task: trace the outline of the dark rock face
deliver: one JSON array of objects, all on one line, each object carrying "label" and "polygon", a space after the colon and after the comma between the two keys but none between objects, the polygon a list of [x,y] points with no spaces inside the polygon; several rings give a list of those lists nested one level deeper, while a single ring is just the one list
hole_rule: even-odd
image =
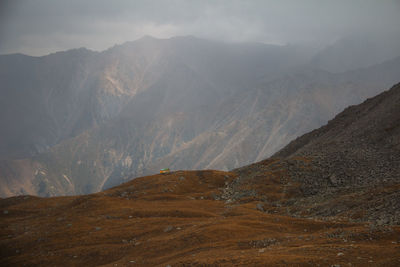
[{"label": "dark rock face", "polygon": [[369,220],[378,224],[400,224],[400,88],[399,84],[394,86],[389,90],[356,106],[351,106],[338,115],[326,125],[298,138],[277,153],[269,160],[235,170],[240,174],[238,180],[233,182],[230,186],[232,191],[243,192],[243,185],[253,187],[257,177],[263,176],[264,181],[270,181],[276,172],[280,172],[280,180],[276,183],[285,188],[290,184],[297,184],[294,196],[284,192],[276,202],[288,206],[287,211],[293,215],[304,216],[318,216],[322,217],[341,216],[356,220]]}]

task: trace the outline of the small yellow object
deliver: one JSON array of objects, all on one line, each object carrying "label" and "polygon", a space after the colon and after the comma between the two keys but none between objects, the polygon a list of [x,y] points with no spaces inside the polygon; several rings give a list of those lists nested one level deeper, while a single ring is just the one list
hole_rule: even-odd
[{"label": "small yellow object", "polygon": [[160,170],[160,174],[166,174],[170,173],[170,169],[169,168],[165,168]]}]

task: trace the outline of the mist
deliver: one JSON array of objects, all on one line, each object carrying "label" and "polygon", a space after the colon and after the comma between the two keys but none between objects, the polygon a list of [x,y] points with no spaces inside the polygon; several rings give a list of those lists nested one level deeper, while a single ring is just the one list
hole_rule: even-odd
[{"label": "mist", "polygon": [[381,50],[390,45],[391,52],[400,42],[400,2],[396,0],[375,1],[371,0],[337,1],[319,1],[315,0],[299,1],[268,1],[260,0],[246,1],[232,0],[210,1],[196,1],[170,0],[158,1],[140,0],[130,1],[126,0],[110,1],[103,0],[69,1],[40,0],[34,1],[22,0],[18,1],[5,0],[0,3],[0,54],[20,53],[36,56],[46,55],[53,52],[80,47],[101,51],[114,45],[138,39],[145,35],[161,38],[169,38],[174,36],[191,35],[202,38],[227,42],[256,42],[281,45],[292,44],[309,46],[320,49],[341,39],[351,36],[359,36],[382,45]]}]

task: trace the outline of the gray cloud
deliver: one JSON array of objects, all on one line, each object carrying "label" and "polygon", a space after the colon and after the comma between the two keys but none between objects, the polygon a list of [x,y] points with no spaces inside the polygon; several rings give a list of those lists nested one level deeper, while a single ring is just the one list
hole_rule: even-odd
[{"label": "gray cloud", "polygon": [[112,0],[38,0],[34,1],[24,0],[3,0],[0,5],[0,54],[19,52],[34,55],[41,55],[56,51],[83,46],[95,50],[103,50],[115,44],[137,39],[144,35],[150,35],[161,38],[165,38],[178,35],[194,35],[199,37],[230,41],[249,41],[280,44],[293,43],[310,44],[316,46],[328,44],[339,38],[351,34],[361,34],[372,35],[376,38],[384,38],[389,35],[400,36],[400,1],[396,0],[278,0],[197,0]]}]

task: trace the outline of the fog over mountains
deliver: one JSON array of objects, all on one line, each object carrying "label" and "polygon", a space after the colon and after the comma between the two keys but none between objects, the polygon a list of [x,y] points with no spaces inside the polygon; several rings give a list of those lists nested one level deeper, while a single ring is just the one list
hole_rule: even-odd
[{"label": "fog over mountains", "polygon": [[[379,55],[368,49],[360,51],[353,41],[342,41],[320,51],[298,46],[278,46],[255,43],[226,43],[206,40],[188,36],[165,39],[156,39],[148,36],[136,41],[115,46],[103,52],[95,52],[82,48],[60,52],[41,57],[33,57],[17,54],[0,56],[0,189],[0,196],[27,194],[46,196],[91,193],[122,183],[125,177],[145,175],[157,172],[160,168],[169,167],[173,169],[215,169],[228,170],[261,160],[273,154],[296,137],[322,125],[349,105],[357,104],[400,81],[400,57],[394,57],[396,51]],[[354,57],[341,57],[337,55],[353,55]]]}]

